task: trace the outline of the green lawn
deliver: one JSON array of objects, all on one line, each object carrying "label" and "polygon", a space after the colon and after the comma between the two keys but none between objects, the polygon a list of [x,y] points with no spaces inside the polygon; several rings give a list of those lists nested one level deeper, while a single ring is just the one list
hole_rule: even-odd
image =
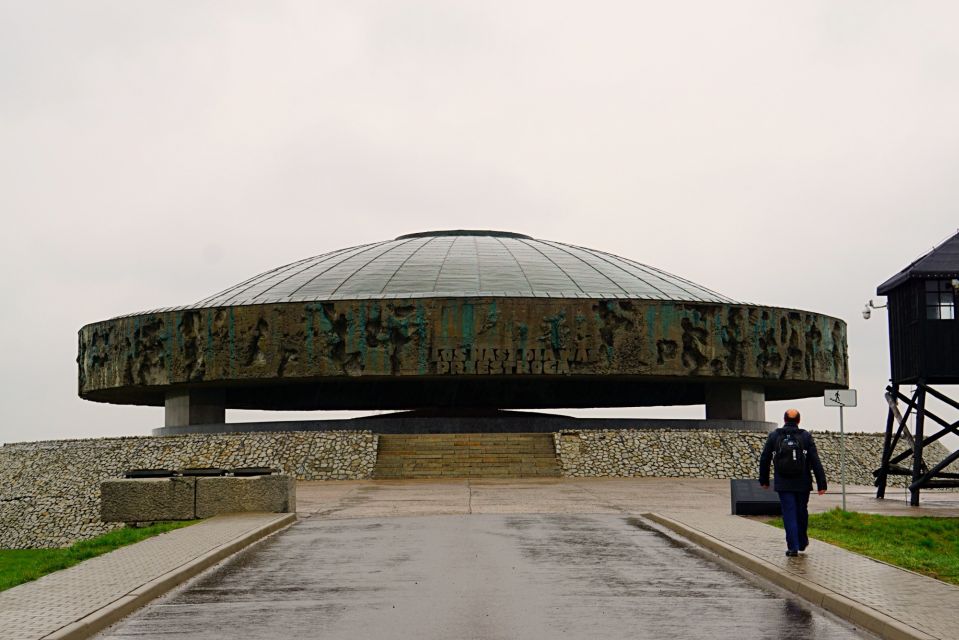
[{"label": "green lawn", "polygon": [[[843,511],[837,508],[831,511],[810,516],[809,536],[869,557],[955,584],[959,584],[959,518],[885,516]],[[768,523],[782,528],[782,519],[774,519]]]},{"label": "green lawn", "polygon": [[85,560],[156,535],[192,524],[198,521],[181,521],[179,522],[163,522],[140,528],[121,528],[89,540],[81,541],[67,548],[53,549],[0,550],[0,591],[38,578],[46,574],[66,568]]}]

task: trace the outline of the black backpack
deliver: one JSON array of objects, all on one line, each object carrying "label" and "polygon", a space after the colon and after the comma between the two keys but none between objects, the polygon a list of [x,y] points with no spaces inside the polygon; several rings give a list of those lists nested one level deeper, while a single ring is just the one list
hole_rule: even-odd
[{"label": "black backpack", "polygon": [[776,475],[786,478],[799,478],[806,472],[806,451],[800,431],[780,432],[775,452],[774,463]]}]

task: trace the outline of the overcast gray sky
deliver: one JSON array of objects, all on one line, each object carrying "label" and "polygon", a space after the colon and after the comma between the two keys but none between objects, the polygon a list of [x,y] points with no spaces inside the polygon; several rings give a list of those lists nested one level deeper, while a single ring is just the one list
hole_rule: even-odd
[{"label": "overcast gray sky", "polygon": [[[264,270],[334,249],[436,228],[495,228],[597,248],[662,268],[742,301],[807,309],[843,318],[849,325],[851,383],[860,391],[860,407],[847,412],[847,430],[882,430],[888,362],[885,313],[865,322],[859,313],[880,282],[957,230],[959,191],[959,4],[952,2],[559,2],[237,2],[65,2],[0,0],[0,265],[3,271],[0,388],[0,441],[143,434],[162,423],[162,409],[94,404],[76,398],[76,332],[83,324],[138,310],[191,303]],[[838,417],[817,398],[797,402],[811,428],[837,429]],[[603,415],[702,416],[700,408],[611,411]],[[283,415],[230,411],[230,420],[281,419]],[[768,415],[775,420],[785,405],[769,402]]]}]

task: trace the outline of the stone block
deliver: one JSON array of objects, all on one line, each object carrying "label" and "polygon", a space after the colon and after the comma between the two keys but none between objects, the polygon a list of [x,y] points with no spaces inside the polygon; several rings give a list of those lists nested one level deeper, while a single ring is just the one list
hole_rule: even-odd
[{"label": "stone block", "polygon": [[105,522],[138,522],[194,519],[195,478],[176,477],[172,478],[138,479],[114,479],[101,482],[101,520]]},{"label": "stone block", "polygon": [[221,513],[242,512],[262,512],[289,513],[295,511],[295,483],[293,477],[283,474],[247,477],[201,477],[196,479],[196,516],[200,518],[210,517]]}]

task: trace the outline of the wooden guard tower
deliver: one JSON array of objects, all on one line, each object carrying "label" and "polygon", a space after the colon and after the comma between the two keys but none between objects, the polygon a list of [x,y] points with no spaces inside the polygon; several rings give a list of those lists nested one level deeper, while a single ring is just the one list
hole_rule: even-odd
[{"label": "wooden guard tower", "polygon": [[[959,459],[958,450],[930,469],[923,460],[923,448],[948,433],[959,434],[959,421],[950,422],[930,411],[926,405],[927,397],[931,396],[953,408],[959,409],[959,403],[934,387],[959,383],[959,247],[959,232],[911,264],[878,287],[877,294],[888,297],[888,308],[891,375],[886,397],[889,407],[881,466],[875,472],[878,498],[884,498],[888,475],[910,476],[910,504],[918,507],[920,490],[924,488],[959,487],[959,474],[945,471],[949,464]],[[915,415],[915,434],[910,434],[906,425],[909,417]],[[903,453],[892,454],[902,438],[908,447]],[[914,386],[911,398],[900,391],[900,386]]]}]

